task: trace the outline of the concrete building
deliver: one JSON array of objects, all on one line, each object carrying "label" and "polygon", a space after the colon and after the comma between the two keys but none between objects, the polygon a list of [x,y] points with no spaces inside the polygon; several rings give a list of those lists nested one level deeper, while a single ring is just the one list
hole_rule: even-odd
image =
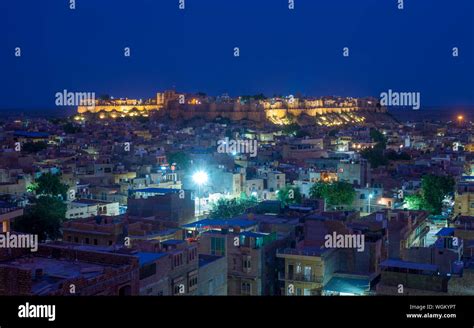
[{"label": "concrete building", "polygon": [[199,254],[198,286],[197,295],[206,296],[223,296],[227,295],[227,261],[226,257],[222,256]]},{"label": "concrete building", "polygon": [[394,259],[390,259],[380,263],[381,273],[381,278],[379,283],[376,287],[376,291],[377,295],[447,295],[449,277],[445,275],[440,276],[438,266],[430,264],[425,264]]},{"label": "concrete building", "polygon": [[38,251],[34,253],[27,252],[21,249],[16,249],[12,252],[0,251],[0,295],[29,296],[33,295],[64,296],[69,295],[92,296],[101,295],[105,296],[138,295],[139,291],[139,266],[138,259],[132,256],[121,254],[115,254],[87,249],[81,249],[81,246],[75,247],[63,244],[47,244],[39,246]]},{"label": "concrete building", "polygon": [[474,216],[474,182],[459,182],[456,188],[455,198],[454,213],[459,215],[466,216]]},{"label": "concrete building", "polygon": [[0,233],[4,233],[12,231],[11,230],[11,226],[15,218],[20,217],[22,216],[24,212],[23,209],[9,204],[8,203],[0,202]]},{"label": "concrete building", "polygon": [[98,216],[94,218],[81,219],[68,221],[63,224],[63,240],[69,243],[107,247],[119,244],[119,245],[123,246],[124,234],[124,224],[121,217],[112,217]]},{"label": "concrete building", "polygon": [[189,190],[185,190],[154,188],[148,188],[144,189],[133,190],[132,195],[128,200],[128,206],[127,213],[132,216],[143,217],[149,217],[153,216],[157,219],[165,220],[173,223],[178,226],[194,221],[195,209],[195,203]]},{"label": "concrete building", "polygon": [[325,281],[329,281],[330,277],[333,272],[333,260],[334,250],[322,249],[318,247],[303,247],[298,249],[286,248],[288,249],[279,250],[277,256],[284,260],[284,271],[280,272],[279,279],[284,282],[281,294],[287,296],[302,296],[321,295],[323,287]]},{"label": "concrete building", "polygon": [[104,215],[105,216],[116,216],[120,214],[119,206],[119,202],[113,202],[101,201],[89,199],[77,199],[67,204],[66,219],[72,220],[74,219],[87,218]]},{"label": "concrete building", "polygon": [[354,161],[342,161],[337,164],[337,172],[338,180],[347,182],[355,185],[364,187],[371,183],[370,168],[370,164],[365,160],[362,159],[356,162]]}]

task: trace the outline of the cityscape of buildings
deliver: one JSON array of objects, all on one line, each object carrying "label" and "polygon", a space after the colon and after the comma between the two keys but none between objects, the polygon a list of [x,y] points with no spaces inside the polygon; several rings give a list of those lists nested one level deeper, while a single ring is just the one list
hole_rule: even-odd
[{"label": "cityscape of buildings", "polygon": [[108,1],[86,0],[44,1],[0,1],[0,46],[0,327],[138,326],[159,324],[221,326],[225,324],[277,326],[288,320],[293,325],[365,326],[473,327],[474,274],[474,1],[346,0],[238,0]]},{"label": "cityscape of buildings", "polygon": [[474,295],[474,125],[464,113],[454,113],[451,121],[405,121],[397,119],[375,98],[276,96],[211,97],[202,93],[191,94],[166,91],[149,100],[116,99],[104,96],[87,105],[78,105],[76,115],[65,118],[34,118],[12,114],[0,123],[0,295],[141,295],[145,296],[214,295],[330,296],[339,295]]}]

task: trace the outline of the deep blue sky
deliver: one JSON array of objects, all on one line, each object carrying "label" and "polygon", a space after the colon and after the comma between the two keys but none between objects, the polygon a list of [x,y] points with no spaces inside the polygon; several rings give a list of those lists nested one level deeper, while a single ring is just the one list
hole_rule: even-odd
[{"label": "deep blue sky", "polygon": [[[118,97],[151,97],[158,91],[174,87],[181,92],[203,91],[215,95],[225,92],[234,95],[263,92],[267,95],[284,94],[375,96],[386,90],[421,92],[422,105],[439,106],[474,105],[474,0],[405,0],[405,10],[397,10],[397,0],[296,0],[296,9],[290,12],[287,0],[186,0],[186,11],[178,10],[178,0],[76,0],[77,10],[69,10],[68,0],[1,0],[0,5],[0,108],[54,108],[54,94],[65,89],[72,91],[94,91],[98,95],[106,93]],[[450,51],[456,45],[460,50],[460,57],[453,58]],[[346,46],[350,48],[350,58],[343,58],[341,49]],[[14,49],[18,45],[22,50],[22,58],[14,58]],[[131,58],[123,57],[123,49],[131,46]],[[233,57],[234,46],[240,47],[241,57]]]}]

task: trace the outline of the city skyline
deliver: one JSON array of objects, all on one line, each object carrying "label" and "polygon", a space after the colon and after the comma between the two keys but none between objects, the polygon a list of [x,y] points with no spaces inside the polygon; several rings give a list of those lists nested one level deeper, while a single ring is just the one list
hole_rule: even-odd
[{"label": "city skyline", "polygon": [[313,324],[324,319],[367,326],[387,323],[450,326],[472,325],[472,298],[474,294],[474,0],[98,0],[10,1],[0,3],[0,75],[0,326],[65,326],[71,323],[99,326],[132,319],[133,325],[187,318],[188,324],[201,324],[203,313],[211,311],[211,322],[260,318],[265,326],[285,316],[296,323],[307,317]]}]

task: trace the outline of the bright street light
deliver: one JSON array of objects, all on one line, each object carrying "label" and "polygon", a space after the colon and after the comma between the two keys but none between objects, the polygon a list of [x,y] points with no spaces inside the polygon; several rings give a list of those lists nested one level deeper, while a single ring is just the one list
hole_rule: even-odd
[{"label": "bright street light", "polygon": [[199,172],[194,173],[192,179],[193,177],[193,181],[199,186],[203,185],[204,184],[208,181],[208,176],[206,172],[202,171],[197,171]]},{"label": "bright street light", "polygon": [[193,174],[192,178],[194,182],[198,185],[198,216],[202,215],[201,214],[201,186],[205,184],[208,180],[208,178],[209,178],[207,173],[203,171],[197,171],[197,172]]},{"label": "bright street light", "polygon": [[368,213],[371,214],[371,200],[374,196],[373,193],[370,193],[368,196]]}]

